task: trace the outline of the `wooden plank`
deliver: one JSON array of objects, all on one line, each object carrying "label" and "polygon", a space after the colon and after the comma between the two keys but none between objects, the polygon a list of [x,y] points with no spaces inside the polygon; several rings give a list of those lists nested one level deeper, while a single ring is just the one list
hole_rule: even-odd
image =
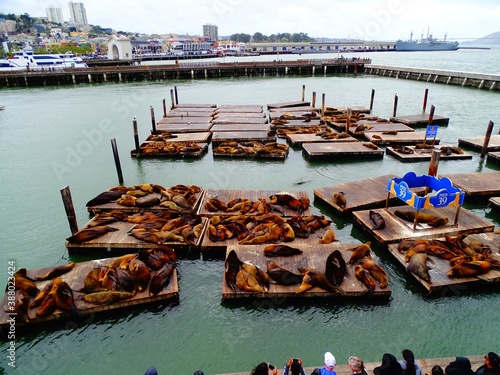
[{"label": "wooden plank", "polygon": [[178,119],[183,118],[192,119],[192,121],[197,121],[195,120],[201,119],[212,118],[214,113],[213,111],[208,111],[210,112],[204,111],[189,111],[191,112],[185,111],[171,111],[166,114],[166,116],[162,117],[161,122],[162,120],[167,121],[173,119]]},{"label": "wooden plank", "polygon": [[[318,135],[313,133],[314,134],[287,134],[286,137],[290,142],[292,146],[299,146],[305,143],[311,143],[332,142],[358,142],[356,138],[349,136],[344,138],[332,139],[324,138]],[[339,133],[334,131],[333,131],[333,133]]]},{"label": "wooden plank", "polygon": [[415,212],[412,207],[406,205],[402,206],[377,209],[372,210],[382,215],[385,221],[385,228],[381,230],[372,230],[373,224],[370,219],[369,210],[359,211],[353,212],[353,216],[356,223],[376,239],[380,244],[385,245],[393,243],[398,243],[404,239],[440,238],[445,235],[455,236],[461,234],[468,234],[486,232],[491,232],[494,228],[494,224],[487,220],[478,216],[462,207],[460,208],[458,221],[457,225],[453,225],[458,207],[447,207],[436,209],[423,210],[422,212],[429,213],[441,218],[448,218],[448,223],[444,226],[434,228],[424,223],[419,223],[414,231],[413,228],[413,222],[408,222],[394,215],[394,211]]},{"label": "wooden plank", "polygon": [[[236,113],[230,112],[223,112],[219,113],[216,113],[213,118],[216,119],[228,119],[236,117],[241,117],[243,113],[239,112],[234,112]],[[245,112],[243,117],[250,118],[267,118],[267,114],[263,112]]]},{"label": "wooden plank", "polygon": [[[359,121],[349,126],[349,133],[355,136],[362,136],[368,132],[376,132],[380,133],[389,132],[414,132],[414,129],[406,125],[398,123],[386,122],[363,121]],[[343,129],[345,131],[345,123]]]},{"label": "wooden plank", "polygon": [[[191,133],[177,133],[179,134],[174,133],[170,134],[170,137],[165,138],[163,142],[196,142],[205,143],[209,142],[211,136],[211,132],[193,132]],[[149,141],[157,141],[155,137],[161,137],[161,135],[155,136],[156,135],[151,135],[147,137],[147,138],[145,143]]]},{"label": "wooden plank", "polygon": [[215,104],[178,104],[171,110],[182,109],[187,109],[185,108],[194,109],[202,109],[211,108],[215,108],[218,106]]},{"label": "wooden plank", "polygon": [[[148,249],[159,244],[157,244],[140,240],[130,234],[131,230],[135,228],[138,224],[125,221],[119,221],[108,225],[118,230],[109,232],[98,238],[80,243],[71,243],[67,241],[65,245],[70,254],[83,254],[87,252],[97,250],[105,252],[116,251],[114,252],[135,251],[139,249]],[[203,235],[203,231],[193,244],[173,240],[162,242],[162,244],[169,246],[176,250],[183,250],[197,248],[201,245]],[[205,230],[208,221],[207,218],[201,217],[197,219],[203,224]],[[82,229],[87,228],[95,220],[94,216]]]},{"label": "wooden plank", "polygon": [[237,131],[235,132],[217,132],[213,134],[212,139],[212,143],[217,144],[224,142],[232,141],[243,142],[247,141],[270,142],[276,142],[276,136],[269,135],[267,131],[244,131],[246,132]]},{"label": "wooden plank", "polygon": [[[217,190],[207,189],[197,211],[196,215],[211,217],[216,215],[221,216],[231,216],[240,214],[239,211],[228,212],[220,211],[213,212],[206,209],[205,205],[208,199],[213,197],[217,198],[226,204],[232,200],[240,198],[247,199],[256,202],[263,198],[269,200],[272,195],[281,194],[288,194],[298,199],[303,198],[309,198],[307,191],[300,190],[294,191],[272,190]],[[288,217],[294,216],[299,214],[298,212],[287,207],[280,206],[283,210],[283,216]],[[312,215],[311,207],[301,213],[302,216],[308,216]],[[246,215],[257,215],[258,213],[248,214]]]},{"label": "wooden plank", "polygon": [[267,104],[268,109],[288,108],[287,109],[291,107],[306,107],[310,106],[310,102],[306,101],[292,101],[288,102],[284,102]]},{"label": "wooden plank", "polygon": [[[448,260],[438,258],[429,254],[434,267],[429,269],[429,274],[431,279],[430,283],[422,279],[416,275],[408,271],[408,272],[430,292],[453,286],[462,285],[468,285],[482,281],[491,282],[500,282],[500,271],[493,269],[482,275],[476,277],[460,278],[451,278],[446,275],[451,268]],[[491,232],[483,233],[471,234],[465,237],[464,242],[467,244],[474,240],[480,241],[485,245],[490,247],[493,252],[493,257],[498,259],[500,256],[498,249],[500,245],[500,234]],[[400,253],[397,248],[399,244],[390,244],[388,248],[391,254],[406,268],[408,264],[405,261],[405,254]],[[444,241],[444,237],[438,239]],[[460,290],[466,290],[461,287]]]},{"label": "wooden plank", "polygon": [[[119,309],[131,306],[141,305],[162,300],[174,299],[178,300],[179,295],[178,288],[178,277],[176,268],[175,267],[169,284],[159,293],[155,296],[149,296],[149,287],[141,292],[137,292],[132,298],[108,305],[98,305],[89,303],[80,298],[84,294],[78,291],[84,287],[84,280],[87,274],[95,268],[107,265],[113,262],[117,258],[107,258],[103,259],[76,263],[73,269],[60,277],[72,288],[76,307],[79,311],[79,315],[86,315]],[[29,323],[22,322],[19,315],[16,320],[16,327],[43,323],[60,319],[68,318],[76,315],[75,313],[62,311],[58,309],[52,314],[45,317],[37,317],[36,314],[38,307],[28,309],[28,315],[30,319]],[[3,331],[9,324],[8,317],[7,292],[0,303],[0,327]],[[53,267],[39,269],[27,270],[27,276],[32,278],[43,275],[55,268]],[[52,280],[35,282],[40,291]]]},{"label": "wooden plank", "polygon": [[489,152],[487,155],[487,162],[495,163],[496,164],[500,164],[500,152]]},{"label": "wooden plank", "polygon": [[[417,149],[413,146],[405,146],[404,150],[403,148],[387,147],[386,149],[386,153],[394,157],[398,160],[404,162],[413,162],[430,161],[434,150],[440,150],[443,148],[450,147],[454,145],[441,145],[437,147],[426,149]],[[472,154],[465,152],[461,154],[456,154],[454,153],[447,155],[444,153],[440,153],[440,160],[457,160],[472,159]]]},{"label": "wooden plank", "polygon": [[432,139],[426,139],[426,131],[419,132],[417,131],[412,132],[399,132],[395,135],[391,134],[383,134],[380,132],[365,132],[364,137],[373,143],[380,145],[391,145],[395,144],[406,145],[413,145],[423,143],[425,139],[427,144],[440,144],[440,138]]},{"label": "wooden plank", "polygon": [[267,119],[262,117],[228,117],[224,118],[221,118],[215,119],[211,122],[215,125],[220,125],[231,124],[229,125],[238,124],[267,124]]},{"label": "wooden plank", "polygon": [[267,131],[271,130],[269,124],[261,123],[234,123],[232,124],[223,124],[213,125],[211,129],[212,132],[238,132],[253,131],[251,132],[260,131]]},{"label": "wooden plank", "polygon": [[216,113],[220,114],[221,113],[262,113],[263,111],[263,106],[261,105],[232,105],[227,104],[219,106],[216,110]]},{"label": "wooden plank", "polygon": [[210,131],[211,127],[213,126],[212,123],[199,123],[195,124],[181,123],[171,123],[167,124],[159,124],[156,128],[157,132],[179,133],[200,132],[206,132]]},{"label": "wooden plank", "polygon": [[[481,137],[461,138],[458,139],[458,144],[462,146],[467,146],[475,149],[482,150],[484,144],[485,136],[479,136]],[[500,135],[491,135],[488,143],[487,152],[496,151],[500,151]]]},{"label": "wooden plank", "polygon": [[212,122],[212,118],[210,117],[204,116],[202,117],[169,117],[163,118],[157,122],[157,126],[163,125],[178,124],[208,124]]},{"label": "wooden plank", "polygon": [[500,209],[500,197],[493,197],[489,199],[490,204],[493,208]]},{"label": "wooden plank", "polygon": [[[402,123],[406,125],[418,127],[421,126],[428,126],[429,114],[419,114],[415,115],[408,115],[391,117],[389,121]],[[449,117],[434,115],[432,123],[434,125],[449,125]]]},{"label": "wooden plank", "polygon": [[[267,266],[267,261],[270,260],[282,267],[294,273],[299,274],[298,267],[310,267],[324,273],[326,266],[326,260],[333,251],[339,250],[344,260],[348,262],[352,254],[351,250],[360,244],[348,244],[332,243],[327,245],[311,246],[299,246],[303,253],[298,255],[283,257],[265,257],[263,251],[265,245],[230,246],[227,250],[226,257],[232,249],[235,251],[240,261],[247,261],[257,266],[266,272]],[[298,285],[280,285],[272,282],[267,293],[256,293],[240,291],[240,290],[233,291],[226,283],[225,274],[223,274],[222,287],[222,299],[261,298],[302,298],[321,297],[325,298],[360,297],[367,295],[381,297],[388,297],[392,294],[390,285],[383,289],[377,284],[371,295],[367,288],[355,277],[353,265],[347,265],[347,270],[346,275],[339,287],[340,294],[335,294],[324,290],[318,287],[315,287],[303,293],[297,294]]]},{"label": "wooden plank", "polygon": [[333,142],[327,142],[323,143],[302,143],[303,153],[307,158],[309,160],[331,160],[336,157],[363,158],[383,158],[384,154],[384,150],[380,149],[381,148],[374,149],[364,146],[364,142],[341,142],[337,143]]},{"label": "wooden plank", "polygon": [[491,196],[500,194],[500,172],[496,171],[497,172],[474,172],[468,173],[444,174],[440,177],[448,177],[452,182],[455,187],[459,188],[466,193],[468,197],[475,198],[485,198]]},{"label": "wooden plank", "polygon": [[370,113],[370,109],[362,105],[351,105],[345,106],[326,106],[324,116],[339,114],[346,113],[349,108],[353,114],[355,112],[368,114]]}]

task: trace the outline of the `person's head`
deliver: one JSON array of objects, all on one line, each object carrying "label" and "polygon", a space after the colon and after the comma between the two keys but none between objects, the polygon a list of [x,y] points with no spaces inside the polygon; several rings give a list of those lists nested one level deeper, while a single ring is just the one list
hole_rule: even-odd
[{"label": "person's head", "polygon": [[361,359],[357,357],[351,356],[348,360],[348,364],[350,368],[353,373],[360,373],[362,372],[364,368],[364,364],[362,360]]},{"label": "person's head", "polygon": [[485,357],[485,361],[487,366],[490,368],[500,368],[500,356],[497,354],[493,352],[489,352]]},{"label": "person's head", "polygon": [[155,367],[154,366],[150,366],[146,371],[144,375],[158,375],[158,373]]},{"label": "person's head", "polygon": [[268,370],[270,369],[270,365],[266,362],[261,362],[252,370],[251,375],[268,375]]},{"label": "person's head", "polygon": [[292,375],[300,375],[302,368],[301,362],[297,360],[293,360],[291,365],[290,366],[290,371]]},{"label": "person's head", "polygon": [[193,375],[204,375],[203,371],[199,370],[195,371]]},{"label": "person's head", "polygon": [[336,360],[332,353],[330,352],[326,352],[324,355],[324,363],[325,367],[329,369],[333,369],[334,368],[336,364]]},{"label": "person's head", "polygon": [[405,361],[410,362],[414,362],[414,355],[412,351],[408,349],[404,349],[402,352],[402,356]]},{"label": "person's head", "polygon": [[444,375],[444,371],[443,370],[439,365],[436,365],[432,367],[431,371],[431,375]]}]

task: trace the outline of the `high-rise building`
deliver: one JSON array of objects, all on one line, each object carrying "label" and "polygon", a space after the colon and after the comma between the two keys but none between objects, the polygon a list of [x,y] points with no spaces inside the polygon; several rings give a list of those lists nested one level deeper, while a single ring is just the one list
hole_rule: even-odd
[{"label": "high-rise building", "polygon": [[88,25],[87,17],[85,9],[84,4],[79,2],[78,3],[74,2],[69,2],[69,5],[71,21],[76,24],[84,25]]},{"label": "high-rise building", "polygon": [[210,24],[205,24],[207,25],[203,25],[203,36],[212,40],[213,41],[217,41],[218,39],[218,26]]},{"label": "high-rise building", "polygon": [[64,22],[62,10],[61,8],[49,7],[50,8],[46,8],[46,14],[49,22],[63,24]]}]

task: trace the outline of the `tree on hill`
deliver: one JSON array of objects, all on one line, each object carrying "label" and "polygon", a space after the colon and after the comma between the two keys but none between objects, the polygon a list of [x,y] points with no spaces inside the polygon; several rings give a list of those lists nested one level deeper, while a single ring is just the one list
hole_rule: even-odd
[{"label": "tree on hill", "polygon": [[240,34],[233,34],[230,36],[230,40],[238,42],[248,43],[251,39],[251,35],[242,33],[238,33]]}]

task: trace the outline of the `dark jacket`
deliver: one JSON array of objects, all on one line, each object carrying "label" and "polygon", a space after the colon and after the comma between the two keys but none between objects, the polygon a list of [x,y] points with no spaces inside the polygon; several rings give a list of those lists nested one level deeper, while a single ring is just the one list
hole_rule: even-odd
[{"label": "dark jacket", "polygon": [[381,366],[375,367],[373,371],[375,375],[402,375],[403,373],[402,369],[396,357],[388,352],[383,355]]},{"label": "dark jacket", "polygon": [[450,363],[445,369],[445,374],[450,375],[473,375],[474,373],[472,369],[471,368],[471,364],[468,358],[464,357],[456,357],[456,360]]},{"label": "dark jacket", "polygon": [[486,364],[484,364],[477,369],[475,373],[477,375],[500,375],[500,368],[488,368]]}]

